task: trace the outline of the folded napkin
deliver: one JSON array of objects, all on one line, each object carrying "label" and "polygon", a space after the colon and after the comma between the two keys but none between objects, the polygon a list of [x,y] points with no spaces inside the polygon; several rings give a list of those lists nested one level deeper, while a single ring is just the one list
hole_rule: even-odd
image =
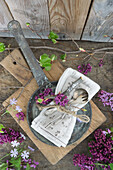
[{"label": "folded napkin", "polygon": [[63,146],[65,148],[68,143],[68,142],[71,137],[76,120],[76,117],[73,117],[73,116],[66,113],[60,112],[55,108],[50,109],[49,111],[48,108],[46,108],[42,110],[39,116],[36,117],[32,122],[31,127],[43,136],[49,140],[57,146],[59,147]]}]

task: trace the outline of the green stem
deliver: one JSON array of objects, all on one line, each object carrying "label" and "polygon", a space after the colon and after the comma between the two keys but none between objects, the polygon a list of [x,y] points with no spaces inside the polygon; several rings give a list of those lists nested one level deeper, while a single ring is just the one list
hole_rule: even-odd
[{"label": "green stem", "polygon": [[93,163],[96,165],[103,165],[107,167],[109,165],[98,163]]},{"label": "green stem", "polygon": [[1,160],[6,157],[10,155],[10,153],[1,158],[0,159]]},{"label": "green stem", "polygon": [[4,116],[7,112],[5,112],[0,116]]}]

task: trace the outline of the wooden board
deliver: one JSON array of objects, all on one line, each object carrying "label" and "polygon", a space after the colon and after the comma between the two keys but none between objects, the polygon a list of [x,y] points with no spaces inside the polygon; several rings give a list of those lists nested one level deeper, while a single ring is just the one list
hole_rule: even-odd
[{"label": "wooden board", "polygon": [[7,6],[7,5],[4,0],[0,0],[0,30],[3,30],[1,29],[6,30],[7,30],[7,25],[9,21],[13,19],[13,18]]},{"label": "wooden board", "polygon": [[[93,6],[92,6],[87,23],[83,33],[82,40],[88,40],[100,42],[108,42],[109,40],[111,38],[107,37],[109,38],[104,38],[104,35],[107,35],[112,36],[113,34],[113,1],[111,0],[94,0]],[[113,42],[113,40],[111,40],[109,41]]]},{"label": "wooden board", "polygon": [[[21,127],[26,133],[34,143],[40,150],[43,153],[50,163],[54,165],[55,164],[61,159],[70,151],[88,136],[106,120],[106,118],[105,117],[95,104],[91,101],[92,111],[92,119],[90,127],[83,137],[73,144],[64,148],[60,148],[48,145],[38,140],[33,134],[29,128],[28,123],[27,125],[27,121],[26,117],[25,120],[20,122],[19,124]],[[30,97],[34,91],[38,88],[38,86],[34,78],[33,78],[30,83],[26,86],[22,94],[19,98],[17,102],[17,106],[18,104],[22,109],[25,114],[26,114],[27,105]],[[52,65],[52,70],[51,70],[48,72],[44,70],[45,73],[49,79],[49,80],[54,81],[59,79],[64,70],[63,66],[57,61]],[[12,68],[8,66],[9,61],[11,62],[10,56],[7,56],[0,64],[4,67],[15,77],[23,84],[26,82],[22,82],[22,79],[24,79],[24,71],[21,78],[17,76],[16,67],[12,62]],[[16,62],[21,64],[25,66],[26,67],[28,67],[22,55],[21,56],[19,52],[17,49],[12,52],[12,57],[13,55],[14,59],[17,53],[19,54],[19,58],[16,58]],[[5,101],[4,100],[3,106],[7,106],[10,100],[10,99],[15,98],[18,96],[21,90],[20,88],[18,91],[17,91]],[[11,110],[10,111],[10,106],[8,109],[13,118],[18,122],[15,111]],[[32,75],[29,74],[29,79]],[[19,65],[17,63],[18,67],[19,69]],[[21,65],[20,68],[19,70],[21,70]]]},{"label": "wooden board", "polygon": [[[84,0],[49,0],[49,8],[50,20],[51,30],[55,31],[60,32],[68,33],[70,35],[74,38],[79,40],[80,39],[87,16],[89,8],[91,1],[92,0],[85,0],[85,3]],[[67,37],[67,34],[66,37],[66,38],[70,39],[70,37]]]},{"label": "wooden board", "polygon": [[[14,18],[14,19],[19,21],[22,27],[22,28],[27,29],[26,23],[29,22],[31,27],[38,32],[42,33],[43,37],[44,39],[44,35],[43,34],[46,33],[46,38],[50,30],[49,17],[48,9],[47,0],[16,0],[16,3],[15,0],[6,0],[6,2]],[[41,38],[34,34],[33,34],[31,30],[29,33],[31,36],[31,37],[35,35],[35,38]]]}]

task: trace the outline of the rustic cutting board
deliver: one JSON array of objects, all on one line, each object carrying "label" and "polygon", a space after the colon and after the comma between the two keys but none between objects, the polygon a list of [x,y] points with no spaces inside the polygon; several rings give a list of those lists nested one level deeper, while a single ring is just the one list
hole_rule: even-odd
[{"label": "rustic cutting board", "polygon": [[[12,116],[26,133],[34,143],[40,150],[43,153],[50,163],[54,165],[55,164],[61,159],[70,151],[86,138],[88,136],[104,122],[105,122],[106,118],[103,114],[93,102],[94,101],[91,101],[92,111],[92,117],[91,124],[88,130],[83,136],[83,137],[78,140],[78,141],[71,145],[66,147],[67,148],[60,148],[53,146],[48,145],[38,140],[31,131],[28,125],[26,117],[24,121],[20,121],[20,123],[18,122],[15,111],[11,110],[10,111],[10,107],[6,110],[9,110]],[[31,77],[32,79],[29,83],[28,83],[23,92],[18,99],[17,104],[18,105],[22,108],[23,112],[26,114],[27,105],[30,98],[33,93],[38,87],[38,86],[34,78],[33,79],[32,77],[32,73],[29,71],[28,66],[22,55],[18,49],[15,49],[14,51],[3,60],[2,60],[0,64],[6,69],[23,85],[25,85]],[[44,71],[46,75],[50,81],[55,81],[59,79],[62,74],[64,70],[63,66],[57,61],[52,65],[52,69],[49,71],[48,72],[44,70]],[[21,93],[21,89],[18,90],[6,100],[2,103],[4,107],[8,105],[10,100],[10,99],[15,98]]]}]

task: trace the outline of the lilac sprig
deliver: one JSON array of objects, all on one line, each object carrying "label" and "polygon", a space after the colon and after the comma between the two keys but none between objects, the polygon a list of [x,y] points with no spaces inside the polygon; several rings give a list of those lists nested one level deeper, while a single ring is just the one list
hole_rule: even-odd
[{"label": "lilac sprig", "polygon": [[41,104],[46,105],[52,101],[53,99],[54,101],[57,105],[63,106],[67,105],[69,100],[67,99],[67,95],[66,97],[63,93],[60,93],[56,95],[54,93],[52,90],[53,89],[48,89],[50,88],[46,89],[45,89],[43,93],[41,93],[37,96],[35,98],[37,104]]},{"label": "lilac sprig", "polygon": [[67,95],[66,97],[63,93],[59,93],[59,95],[58,93],[54,100],[56,104],[61,105],[59,106],[64,106],[68,104],[69,100],[67,99]]},{"label": "lilac sprig", "polygon": [[16,115],[16,117],[19,119],[17,120],[21,120],[24,121],[25,115],[23,112],[18,112]]},{"label": "lilac sprig", "polygon": [[91,154],[93,157],[93,161],[96,162],[102,163],[108,165],[108,169],[109,169],[109,165],[107,164],[113,163],[113,153],[112,149],[113,147],[113,141],[111,135],[107,135],[101,130],[103,129],[99,129],[95,131],[94,138],[96,138],[92,141],[88,143],[88,145],[90,148],[90,150],[89,150]]},{"label": "lilac sprig", "polygon": [[16,140],[21,143],[23,142],[24,138],[22,137],[20,132],[18,131],[13,130],[15,129],[9,128],[8,130],[4,129],[1,130],[5,133],[0,133],[0,144],[9,143],[7,142],[11,143],[11,142]]},{"label": "lilac sprig", "polygon": [[[28,163],[30,167],[35,168],[36,168],[39,163],[40,162],[36,162],[34,159],[33,161],[30,159],[25,159],[21,161],[23,162],[21,163],[26,163],[27,164]],[[24,165],[23,168],[26,169],[27,167],[27,165]]]},{"label": "lilac sprig", "polygon": [[92,66],[88,63],[87,65],[83,64],[78,66],[78,71],[84,74],[85,75],[87,75],[88,72],[91,72],[92,68]]},{"label": "lilac sprig", "polygon": [[82,155],[78,154],[75,154],[73,158],[73,162],[76,167],[77,165],[82,168],[80,169],[82,170],[96,170],[96,165],[102,166],[100,167],[104,169],[102,170],[110,170],[110,165],[113,164],[113,140],[112,133],[110,129],[107,129],[107,131],[102,131],[102,129],[97,129],[94,134],[94,140],[93,140],[88,143],[89,149],[89,151],[91,155],[91,157],[89,157],[83,154]]},{"label": "lilac sprig", "polygon": [[76,167],[78,165],[81,169],[82,170],[94,170],[95,166],[94,161],[93,163],[92,158],[87,156],[83,154],[82,155],[78,154],[74,154],[73,161],[73,163]]},{"label": "lilac sprig", "polygon": [[109,105],[110,106],[112,111],[113,111],[113,93],[110,93],[103,90],[102,90],[98,93],[98,97],[101,98],[98,100],[102,102],[104,106]]},{"label": "lilac sprig", "polygon": [[[41,92],[38,96],[35,97],[36,103],[36,104],[40,104],[40,101],[37,99],[42,99],[41,104],[46,105],[52,101],[52,99],[50,99],[50,96],[54,96],[54,93],[53,93],[51,88],[48,88],[44,90],[42,94]],[[49,97],[46,97],[47,96]]]}]

